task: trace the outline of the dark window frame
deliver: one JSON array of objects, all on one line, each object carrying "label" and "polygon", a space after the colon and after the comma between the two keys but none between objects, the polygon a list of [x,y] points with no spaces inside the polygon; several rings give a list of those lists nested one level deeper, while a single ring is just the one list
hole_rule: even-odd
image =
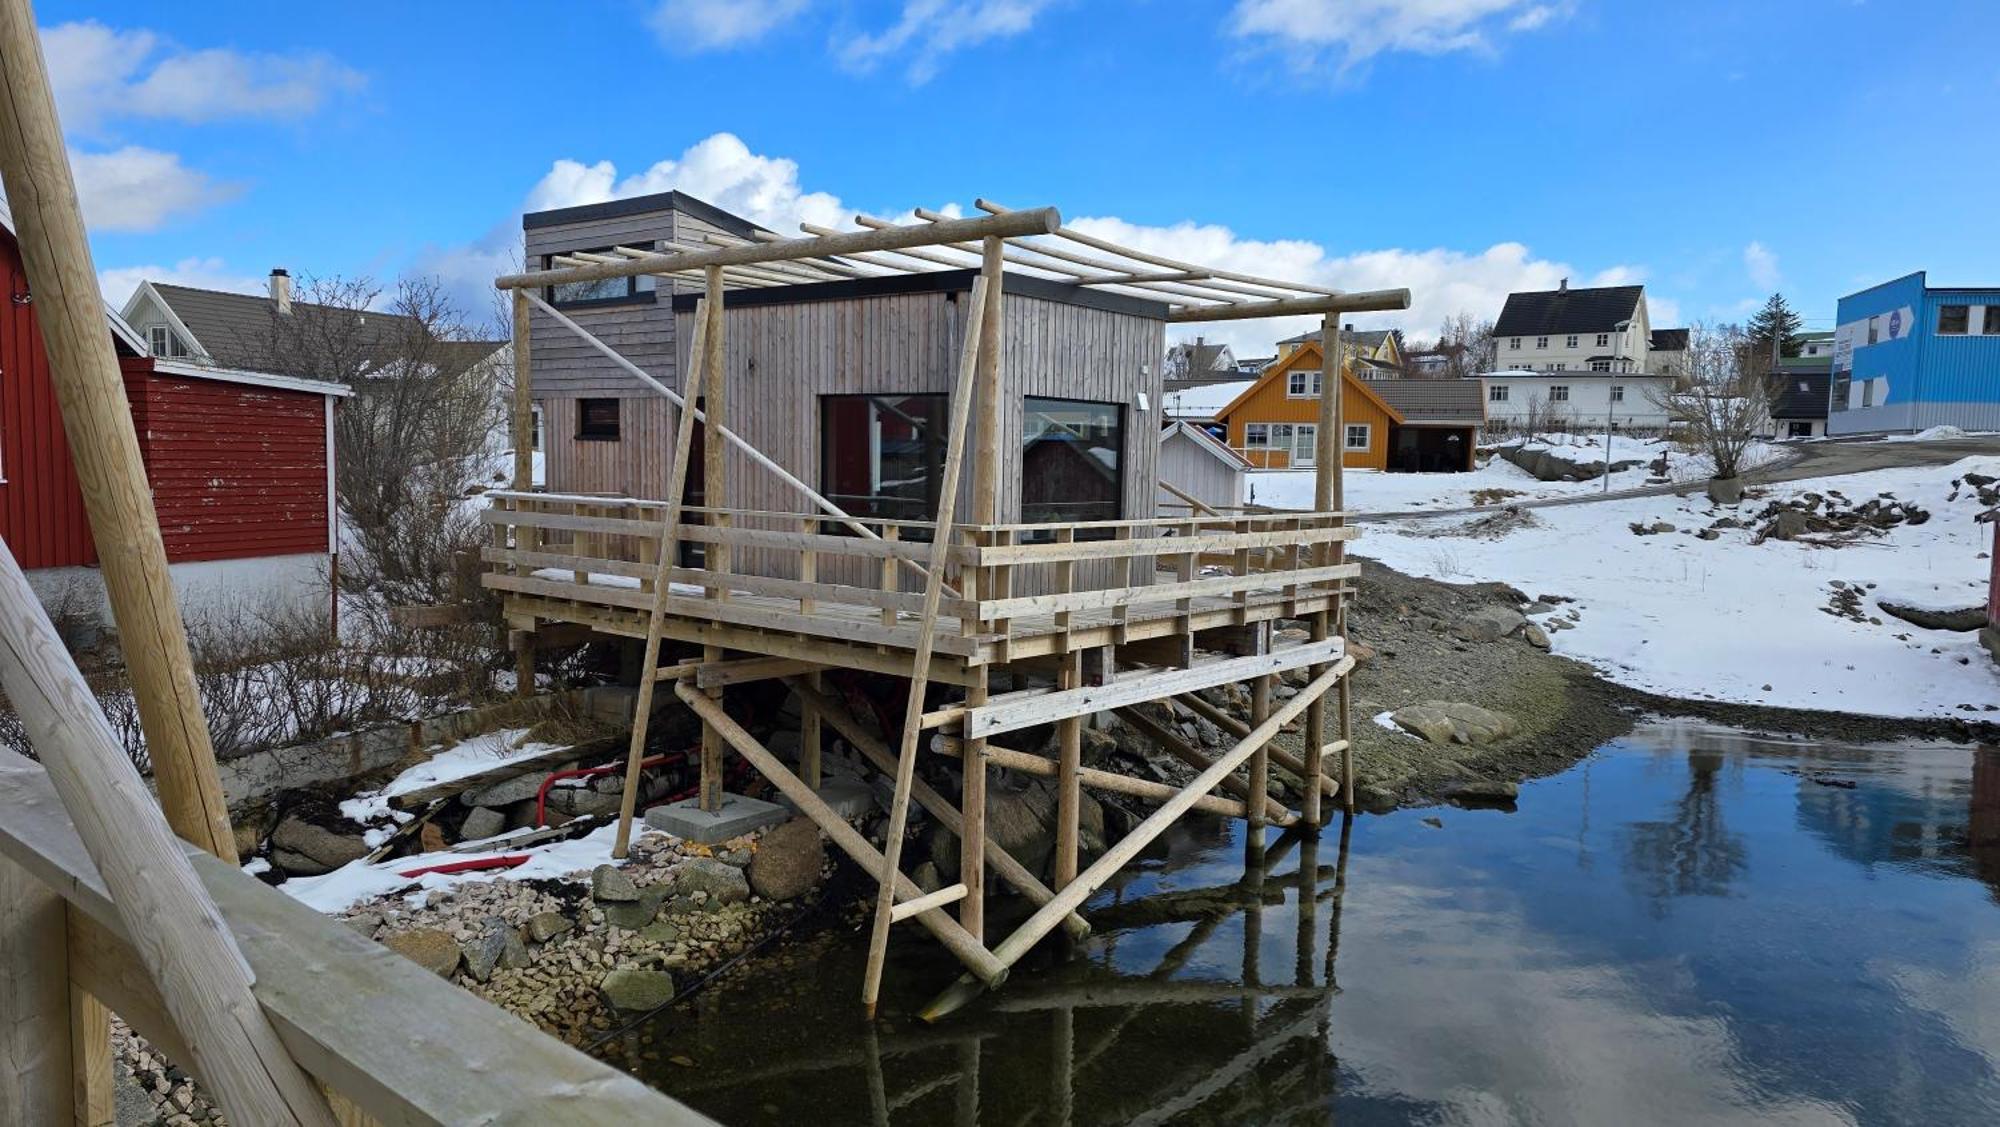
[{"label": "dark window frame", "polygon": [[[944,393],[862,392],[817,395],[819,451],[819,487],[822,493],[858,520],[935,522],[941,495],[942,470],[948,453],[945,433],[950,417],[950,396]],[[928,458],[932,467],[922,505],[923,511],[915,515],[900,515],[882,510],[885,505],[907,504],[908,499],[845,493],[835,487],[833,459],[836,452],[829,427],[834,424],[827,407],[832,401],[906,401],[915,399],[935,403],[924,445],[932,456]],[[822,532],[838,535],[858,535],[847,524],[831,519],[820,526]],[[903,529],[901,539],[928,542],[930,534],[920,529]]]},{"label": "dark window frame", "polygon": [[[597,298],[557,300],[555,285],[542,287],[542,298],[557,309],[584,309],[657,303],[657,282],[651,275],[625,277],[626,294]],[[540,256],[541,268],[545,270],[560,269],[552,260],[564,254],[589,253],[609,254],[615,249],[611,246],[574,248],[568,251],[546,253]],[[641,241],[640,249],[652,249],[647,241]],[[656,288],[640,288],[649,283]]]},{"label": "dark window frame", "polygon": [[[591,397],[578,399],[576,425],[574,437],[577,441],[620,441],[622,434],[622,413],[621,400],[615,397]],[[591,404],[610,404],[612,417],[607,431],[601,420],[594,424],[590,418]]]},{"label": "dark window frame", "polygon": [[[1936,333],[1941,336],[1962,336],[1970,334],[1970,316],[1971,306],[1966,304],[1939,304]],[[1950,323],[1955,311],[1955,327],[1947,327]]]}]

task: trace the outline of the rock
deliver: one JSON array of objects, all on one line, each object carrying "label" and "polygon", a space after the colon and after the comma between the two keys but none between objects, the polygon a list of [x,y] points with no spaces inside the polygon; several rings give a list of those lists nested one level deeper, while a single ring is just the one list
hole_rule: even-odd
[{"label": "rock", "polygon": [[1672,523],[1662,520],[1656,520],[1649,525],[1650,532],[1657,534],[1666,534],[1676,532],[1676,527]]},{"label": "rock", "polygon": [[1400,803],[1400,797],[1393,791],[1381,786],[1370,784],[1362,784],[1356,787],[1355,795],[1358,805],[1364,810],[1375,813],[1385,813],[1395,810]]},{"label": "rock", "polygon": [[806,818],[795,818],[764,835],[748,867],[747,874],[749,885],[756,894],[770,900],[788,900],[804,894],[817,884],[825,858],[825,848],[818,828]]},{"label": "rock", "polygon": [[460,797],[464,805],[482,807],[504,807],[523,801],[532,801],[537,795],[547,772],[536,771],[499,782],[478,790],[467,791]]},{"label": "rock", "polygon": [[441,828],[434,823],[425,823],[418,831],[420,849],[426,853],[434,853],[443,851],[446,847],[446,842]]},{"label": "rock", "polygon": [[1784,509],[1777,513],[1769,528],[1767,535],[1772,538],[1789,541],[1793,540],[1809,531],[1810,525],[1808,516],[1805,512],[1794,509]]},{"label": "rock", "polygon": [[575,926],[573,921],[561,913],[554,911],[545,911],[530,917],[525,926],[527,938],[535,943],[544,943],[557,936],[569,931]]},{"label": "rock", "polygon": [[360,836],[341,834],[293,816],[281,820],[271,835],[274,861],[280,853],[287,855],[279,866],[294,875],[319,875],[336,869],[366,855],[370,850]]},{"label": "rock", "polygon": [[1550,649],[1551,643],[1547,633],[1535,623],[1529,622],[1523,626],[1523,635],[1527,642],[1534,648],[1545,651]]},{"label": "rock", "polygon": [[1519,788],[1515,783],[1497,780],[1471,779],[1458,781],[1447,785],[1442,792],[1445,796],[1462,801],[1487,802],[1513,802],[1518,798]]},{"label": "rock", "polygon": [[675,991],[673,977],[667,971],[631,968],[619,968],[608,972],[598,986],[606,1005],[620,1012],[643,1012],[657,1009],[672,1000]]},{"label": "rock", "polygon": [[[987,831],[996,842],[1032,873],[1044,871],[1054,847],[1053,823],[1055,802],[1053,792],[1044,787],[1032,783],[1019,789],[998,785],[992,786],[988,793]],[[960,871],[960,857],[957,836],[940,829],[931,835],[930,858],[941,873],[954,874]]]},{"label": "rock", "polygon": [[1713,528],[1703,529],[1696,533],[1697,538],[1702,540],[1709,541],[1717,540],[1720,536],[1720,532]]},{"label": "rock", "polygon": [[599,905],[606,923],[611,926],[628,930],[641,930],[653,922],[665,897],[659,892],[649,892],[630,902],[606,902]]},{"label": "rock", "polygon": [[1421,819],[1423,825],[1433,828],[1443,828],[1444,824],[1441,818],[1433,816],[1428,816]]},{"label": "rock", "polygon": [[1925,629],[1967,632],[1982,629],[1987,623],[1987,610],[1983,604],[1956,608],[1923,607],[1901,603],[1878,597],[1877,604],[1884,613]]},{"label": "rock", "polygon": [[1469,642],[1492,642],[1508,636],[1520,628],[1527,621],[1520,612],[1510,607],[1491,605],[1476,609],[1463,616],[1450,628],[1453,636]]},{"label": "rock", "polygon": [[657,921],[641,929],[639,933],[641,938],[649,942],[664,945],[680,942],[685,936],[685,930],[678,924],[665,921]]},{"label": "rock", "polygon": [[497,835],[506,829],[506,817],[500,810],[486,807],[476,807],[466,817],[461,825],[460,834],[462,840],[473,841],[483,840]]},{"label": "rock", "polygon": [[468,976],[483,984],[489,980],[493,972],[507,957],[510,947],[520,946],[520,938],[498,916],[487,919],[485,928],[477,937],[462,947],[464,966]]},{"label": "rock", "polygon": [[674,889],[677,894],[705,893],[710,900],[725,904],[742,902],[748,899],[750,894],[749,883],[742,870],[713,858],[695,858],[674,870]]},{"label": "rock", "polygon": [[449,976],[460,964],[462,953],[457,943],[449,933],[435,928],[423,928],[386,937],[380,941],[384,946],[440,976]]},{"label": "rock", "polygon": [[1743,483],[1740,477],[1712,478],[1707,482],[1706,491],[1710,500],[1716,504],[1734,506],[1741,502],[1743,494]]},{"label": "rock", "polygon": [[618,794],[604,794],[588,787],[553,787],[547,794],[546,805],[549,811],[575,817],[587,815],[605,816],[618,813],[622,804],[622,796]]},{"label": "rock", "polygon": [[370,912],[363,912],[346,918],[343,922],[353,930],[365,937],[372,939],[383,923],[382,917],[378,914]]},{"label": "rock", "polygon": [[1377,656],[1377,649],[1361,642],[1350,639],[1346,644],[1345,653],[1354,659],[1357,667],[1365,666]]},{"label": "rock", "polygon": [[1519,731],[1519,723],[1510,716],[1463,702],[1430,701],[1396,710],[1391,719],[1399,726],[1436,744],[1459,744],[1482,746],[1506,739]]},{"label": "rock", "polygon": [[609,864],[600,864],[591,871],[591,890],[593,899],[601,904],[606,902],[627,903],[640,900],[639,890],[631,878],[620,867]]},{"label": "rock", "polygon": [[945,886],[937,865],[933,861],[926,859],[918,864],[912,871],[911,878],[914,884],[925,893],[935,892]]}]

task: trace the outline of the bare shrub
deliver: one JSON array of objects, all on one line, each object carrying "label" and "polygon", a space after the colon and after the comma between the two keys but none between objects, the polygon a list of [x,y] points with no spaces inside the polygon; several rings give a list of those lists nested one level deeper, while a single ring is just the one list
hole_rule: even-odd
[{"label": "bare shrub", "polygon": [[1690,328],[1685,388],[1668,392],[1648,389],[1649,400],[1666,413],[1674,436],[1692,451],[1706,456],[1712,464],[1712,477],[1725,480],[1739,477],[1746,457],[1769,421],[1776,390],[1770,376],[1769,361],[1737,325],[1711,326],[1698,323]]}]

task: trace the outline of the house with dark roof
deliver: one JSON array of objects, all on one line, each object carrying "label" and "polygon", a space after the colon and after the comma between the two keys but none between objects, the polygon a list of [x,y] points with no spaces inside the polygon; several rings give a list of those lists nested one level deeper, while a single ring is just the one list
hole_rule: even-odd
[{"label": "house with dark roof", "polygon": [[1392,471],[1419,472],[1457,472],[1475,469],[1473,457],[1486,422],[1486,403],[1477,380],[1389,379],[1371,381],[1368,386],[1402,417],[1400,422],[1388,427],[1385,468]]},{"label": "house with dark roof", "polygon": [[1654,329],[1649,336],[1648,348],[1647,371],[1679,377],[1687,373],[1687,355],[1689,344],[1689,328]]},{"label": "house with dark roof", "polygon": [[[1571,288],[1565,278],[1556,290],[1510,293],[1494,329],[1499,367],[1508,371],[1667,374],[1661,365],[1673,363],[1673,353],[1664,350],[1656,361],[1653,354],[1654,338],[1643,285]],[[1682,355],[1686,347],[1686,330],[1663,330],[1663,345],[1678,339]]]},{"label": "house with dark roof", "polygon": [[1169,348],[1164,369],[1165,388],[1169,391],[1244,378],[1229,345],[1210,343],[1199,337],[1193,341],[1178,343]]},{"label": "house with dark roof", "polygon": [[1770,414],[1777,437],[1795,439],[1825,436],[1830,403],[1833,358],[1831,351],[1818,355],[1782,359],[1770,376],[1774,391]]},{"label": "house with dark roof", "polygon": [[[1356,378],[1370,380],[1400,378],[1404,373],[1405,358],[1394,330],[1358,330],[1350,324],[1342,328],[1343,359],[1353,365],[1352,372]],[[1309,344],[1317,348],[1322,344],[1322,332],[1315,331],[1280,340],[1277,361],[1287,360],[1302,347]]]}]

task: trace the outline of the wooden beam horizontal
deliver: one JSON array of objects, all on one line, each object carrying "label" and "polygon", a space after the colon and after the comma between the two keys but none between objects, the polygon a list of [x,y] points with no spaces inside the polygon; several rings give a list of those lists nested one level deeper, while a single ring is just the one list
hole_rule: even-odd
[{"label": "wooden beam horizontal", "polygon": [[[600,1124],[611,1127],[640,1122],[707,1124],[707,1118],[582,1053],[231,866],[186,845],[190,862],[227,922],[255,976],[253,992],[292,1057],[316,1079],[386,1124]],[[106,1000],[144,1037],[169,1046],[178,1041],[155,988],[148,982],[110,895],[40,765],[0,750],[0,851],[60,894],[95,925],[97,938],[80,963],[83,987]]]},{"label": "wooden beam horizontal", "polygon": [[1299,315],[1320,315],[1335,313],[1400,310],[1409,308],[1410,292],[1406,289],[1355,292],[1331,297],[1305,297],[1239,304],[1176,308],[1168,313],[1167,320],[1172,323],[1208,322]]}]

